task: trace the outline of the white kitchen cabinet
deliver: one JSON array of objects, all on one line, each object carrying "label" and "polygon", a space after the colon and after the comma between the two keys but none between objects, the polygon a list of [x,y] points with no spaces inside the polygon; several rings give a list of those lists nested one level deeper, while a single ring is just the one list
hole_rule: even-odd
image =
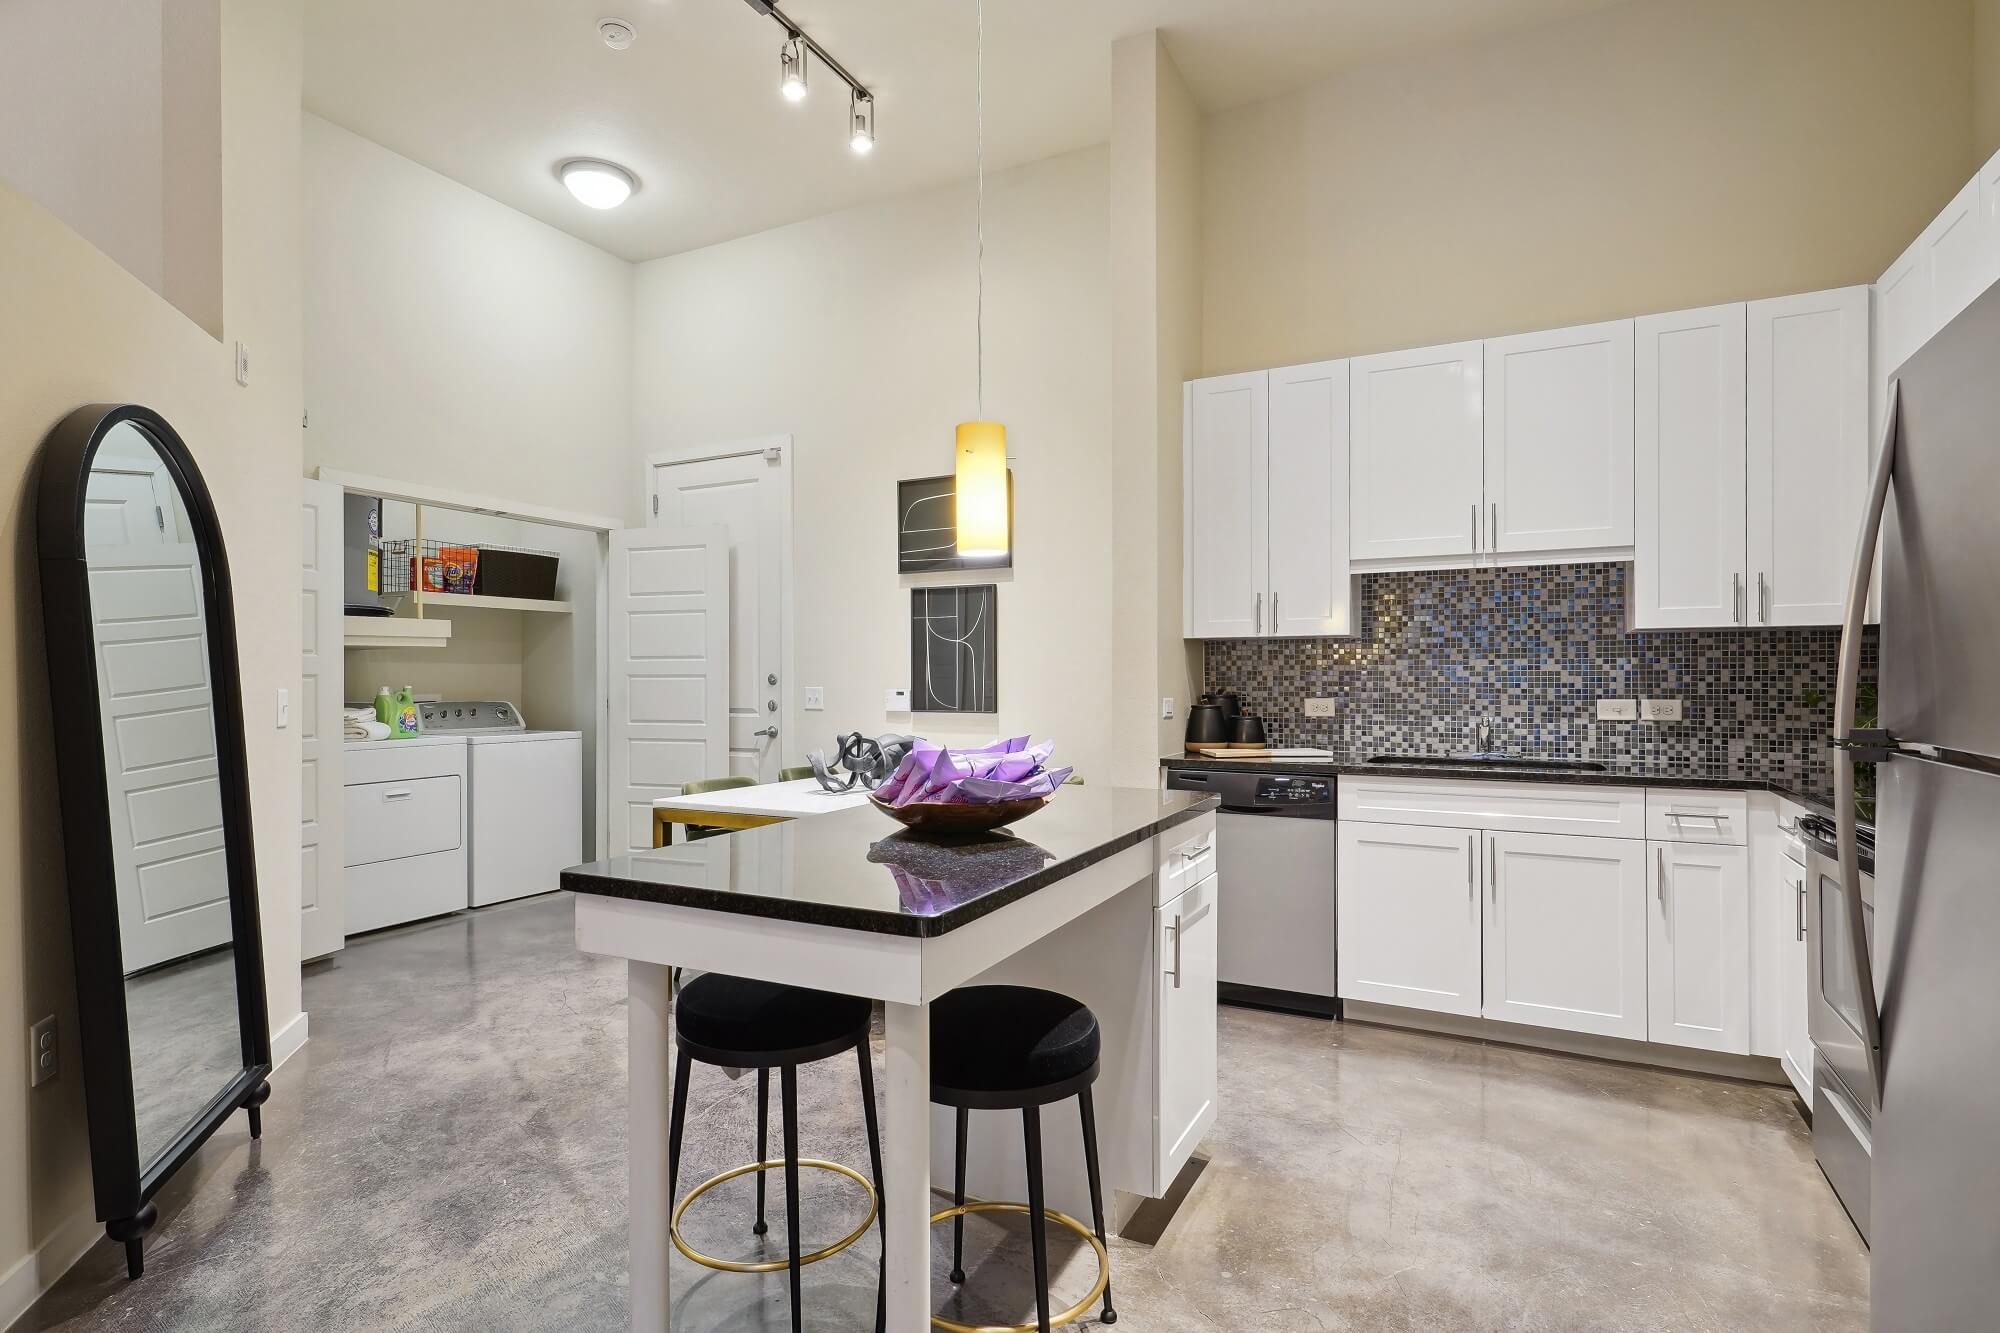
[{"label": "white kitchen cabinet", "polygon": [[1484,914],[1484,1018],[1638,1040],[1648,1036],[1646,881],[1643,841],[1583,836],[1495,832],[1483,834]]},{"label": "white kitchen cabinet", "polygon": [[1348,479],[1349,365],[1345,360],[1188,382],[1184,389],[1184,636],[1190,638],[1334,635],[1349,633]]},{"label": "white kitchen cabinet", "polygon": [[1749,559],[1748,623],[1754,626],[1829,625],[1840,622],[1868,477],[1870,290],[1865,286],[1750,302],[1747,313],[1747,528]]},{"label": "white kitchen cabinet", "polygon": [[1790,926],[1779,956],[1779,1020],[1782,1042],[1781,1063],[1794,1088],[1807,1103],[1811,1105],[1814,1062],[1809,1026],[1809,965],[1807,932],[1810,927],[1805,915],[1806,885],[1804,868],[1788,857],[1780,856],[1779,874],[1786,893],[1786,920]]},{"label": "white kitchen cabinet", "polygon": [[1746,306],[1738,303],[1639,318],[1635,323],[1634,381],[1634,551],[1630,617],[1634,629],[1723,627],[1742,624],[1747,614],[1748,555],[1746,517]]},{"label": "white kitchen cabinet", "polygon": [[1747,850],[1744,846],[1655,842],[1647,844],[1649,1000],[1647,1005],[1649,1036],[1654,1042],[1741,1054],[1749,1053],[1749,978],[1750,910]]},{"label": "white kitchen cabinet", "polygon": [[1996,157],[1957,193],[1874,285],[1879,307],[1873,335],[1874,363],[1874,407],[1869,420],[1878,425],[1886,402],[1885,385],[1902,364],[2000,275],[2000,157]]},{"label": "white kitchen cabinet", "polygon": [[1267,452],[1268,374],[1256,372],[1192,381],[1184,386],[1184,636],[1191,638],[1249,637],[1264,633],[1264,600],[1268,583],[1268,513]]},{"label": "white kitchen cabinet", "polygon": [[1483,347],[1476,341],[1353,358],[1351,451],[1352,513],[1350,554],[1356,560],[1468,557],[1482,550],[1483,450]]},{"label": "white kitchen cabinet", "polygon": [[1341,360],[1275,370],[1269,373],[1268,539],[1269,626],[1276,637],[1342,635],[1350,633],[1349,518],[1349,362]]},{"label": "white kitchen cabinet", "polygon": [[1493,554],[1627,547],[1633,542],[1634,323],[1630,319],[1487,339],[1483,345],[1483,487],[1486,510],[1485,549]]},{"label": "white kitchen cabinet", "polygon": [[1158,1115],[1156,1181],[1171,1183],[1215,1120],[1217,1087],[1217,920],[1220,880],[1212,874],[1156,910],[1154,937],[1159,954],[1157,977],[1158,1046]]},{"label": "white kitchen cabinet", "polygon": [[1469,1016],[1481,1012],[1481,909],[1478,893],[1479,835],[1468,830],[1343,821],[1338,834],[1337,985],[1342,998]]}]

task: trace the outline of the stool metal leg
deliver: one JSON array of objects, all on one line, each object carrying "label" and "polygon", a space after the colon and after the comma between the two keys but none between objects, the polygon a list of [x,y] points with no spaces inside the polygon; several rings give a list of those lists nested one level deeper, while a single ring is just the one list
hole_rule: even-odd
[{"label": "stool metal leg", "polygon": [[[872,1171],[878,1196],[882,1196],[882,1161],[870,1042],[865,1035],[857,1045],[861,1091]],[[877,1333],[884,1333],[886,1321],[886,1221],[878,1208],[878,1228],[884,1240],[885,1250],[878,1278],[878,1294],[875,1329]]]},{"label": "stool metal leg", "polygon": [[681,1051],[678,1055],[674,1074],[669,1137],[669,1208],[677,1194],[678,1170],[681,1157],[692,1059],[687,1053]]},{"label": "stool metal leg", "polygon": [[786,1065],[781,1068],[781,1098],[785,1165],[791,1323],[793,1333],[802,1333],[802,1291],[800,1257],[801,1250],[798,1145],[797,1066]]},{"label": "stool metal leg", "polygon": [[1023,1110],[1029,1209],[1029,1219],[1037,1302],[1039,1333],[1050,1333],[1050,1302],[1042,1150],[1039,1107],[1030,1107]]},{"label": "stool metal leg", "polygon": [[[1099,1242],[1108,1245],[1102,1196],[1097,1133],[1092,1092],[1087,1086],[1078,1096],[1088,1180],[1095,1231]],[[1112,1303],[1108,1261],[1101,1323],[1109,1325],[1117,1323],[1117,1315]]]},{"label": "stool metal leg", "polygon": [[[757,1161],[768,1161],[768,1127],[769,1071],[766,1067],[758,1069],[758,1100],[757,1123],[758,1144]],[[762,1237],[768,1230],[766,1219],[766,1172],[756,1172],[756,1219],[752,1233]]]},{"label": "stool metal leg", "polygon": [[[964,1205],[969,1131],[969,1109],[961,1107],[956,1109],[956,1143],[954,1193],[954,1206]],[[962,1214],[953,1218],[953,1266],[949,1279],[955,1284],[962,1284],[965,1279],[962,1264],[964,1218]]]}]

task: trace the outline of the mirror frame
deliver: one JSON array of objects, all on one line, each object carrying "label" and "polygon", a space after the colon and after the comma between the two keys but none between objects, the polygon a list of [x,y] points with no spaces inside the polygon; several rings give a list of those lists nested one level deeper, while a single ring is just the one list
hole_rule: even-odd
[{"label": "mirror frame", "polygon": [[[73,411],[48,434],[41,450],[37,526],[44,634],[55,742],[84,1081],[96,1211],[110,1238],[125,1245],[131,1278],[143,1272],[142,1239],[158,1219],[153,1196],[237,1108],[247,1109],[252,1137],[261,1137],[260,1107],[269,1095],[272,1061],[233,602],[224,544],[210,495],[185,443],[158,413],[136,404],[93,404]],[[240,1070],[151,1162],[140,1159],[123,960],[84,522],[91,463],[107,433],[127,423],[149,435],[182,497],[201,566],[242,1057]]]}]

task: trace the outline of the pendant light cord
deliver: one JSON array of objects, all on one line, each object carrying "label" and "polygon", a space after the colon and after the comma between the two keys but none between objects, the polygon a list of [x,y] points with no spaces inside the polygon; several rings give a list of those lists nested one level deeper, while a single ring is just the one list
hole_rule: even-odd
[{"label": "pendant light cord", "polygon": [[976,319],[977,411],[981,420],[985,418],[983,403],[983,263],[984,247],[983,224],[984,182],[983,55],[983,0],[975,0],[977,35],[976,113],[977,119],[977,192]]}]

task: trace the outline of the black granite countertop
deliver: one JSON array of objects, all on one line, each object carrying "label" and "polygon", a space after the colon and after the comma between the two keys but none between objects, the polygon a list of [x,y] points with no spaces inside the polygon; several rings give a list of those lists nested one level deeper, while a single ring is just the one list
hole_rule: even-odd
[{"label": "black granite countertop", "polygon": [[1614,759],[1573,761],[1601,764],[1601,769],[1567,768],[1509,768],[1441,763],[1406,764],[1370,762],[1372,753],[1336,753],[1331,759],[1282,759],[1226,760],[1184,755],[1165,755],[1160,762],[1167,770],[1194,771],[1265,770],[1311,776],[1369,775],[1373,776],[1514,781],[1721,790],[1768,790],[1826,814],[1832,811],[1832,790],[1792,779],[1753,775],[1725,766],[1706,766],[1674,761],[1651,763]]},{"label": "black granite countertop", "polygon": [[1007,829],[983,835],[932,837],[904,829],[868,804],[663,849],[664,856],[627,855],[566,869],[560,886],[578,892],[897,935],[927,937],[945,934],[1217,807],[1217,798],[1197,793],[1080,785],[1065,787],[1047,806]]}]

